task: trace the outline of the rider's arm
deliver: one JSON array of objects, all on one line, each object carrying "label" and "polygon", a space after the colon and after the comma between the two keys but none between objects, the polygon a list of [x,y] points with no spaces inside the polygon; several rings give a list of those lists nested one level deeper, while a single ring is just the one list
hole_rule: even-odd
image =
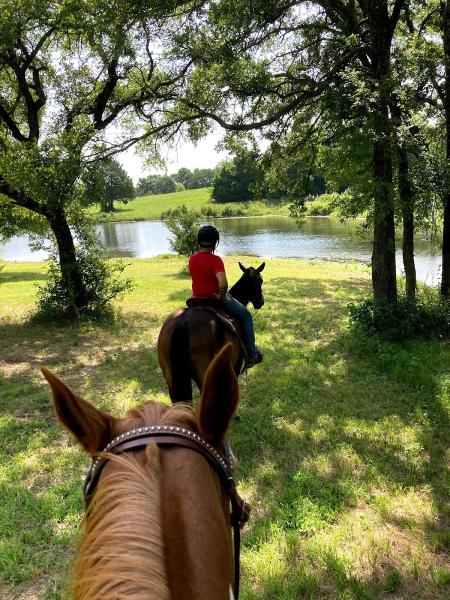
[{"label": "rider's arm", "polygon": [[228,288],[228,283],[225,271],[222,271],[215,274],[218,281],[219,287],[219,292],[218,297],[220,301],[224,301],[226,299],[226,295]]}]

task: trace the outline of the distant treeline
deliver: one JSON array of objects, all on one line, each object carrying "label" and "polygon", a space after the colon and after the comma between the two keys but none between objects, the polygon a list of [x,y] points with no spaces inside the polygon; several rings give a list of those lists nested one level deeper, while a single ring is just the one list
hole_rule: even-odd
[{"label": "distant treeline", "polygon": [[181,168],[178,172],[170,175],[150,175],[143,178],[139,179],[137,186],[137,193],[140,195],[146,195],[170,193],[187,189],[197,189],[211,186],[215,175],[216,169],[195,169],[192,171],[186,168]]},{"label": "distant treeline", "polygon": [[277,179],[275,185],[273,175],[260,159],[260,155],[256,152],[241,147],[233,157],[220,163],[213,169],[196,169],[192,171],[186,168],[181,168],[178,172],[171,175],[150,175],[140,179],[137,185],[137,195],[163,194],[190,189],[212,187],[211,199],[217,203],[229,202],[238,202],[262,199],[280,199],[288,196],[293,190],[303,196],[316,196],[326,192],[326,186],[324,178],[321,172],[310,174],[301,162],[291,167],[284,175],[284,180]]}]

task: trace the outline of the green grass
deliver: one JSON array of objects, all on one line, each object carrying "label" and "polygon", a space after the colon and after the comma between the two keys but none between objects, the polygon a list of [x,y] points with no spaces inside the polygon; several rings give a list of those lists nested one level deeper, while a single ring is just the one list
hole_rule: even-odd
[{"label": "green grass", "polygon": [[192,190],[187,190],[180,192],[138,197],[126,204],[119,202],[114,203],[116,210],[112,213],[101,213],[98,207],[89,207],[88,212],[99,222],[147,220],[159,220],[162,214],[168,210],[184,205],[189,209],[204,210],[208,216],[216,217],[229,216],[254,216],[270,214],[288,214],[288,204],[277,201],[272,202],[258,201],[238,203],[234,202],[219,204],[210,201],[211,187]]},{"label": "green grass", "polygon": [[[241,420],[233,425],[232,444],[240,462],[237,475],[241,492],[251,503],[254,511],[242,539],[242,600],[355,599],[447,600],[450,595],[449,528],[450,343],[434,341],[413,341],[397,344],[380,342],[349,331],[346,305],[370,292],[369,272],[362,266],[288,260],[270,260],[264,273],[266,305],[255,316],[256,337],[266,359],[241,380]],[[42,364],[54,370],[76,390],[103,408],[119,415],[150,398],[168,401],[165,384],[156,363],[155,342],[165,315],[182,304],[189,293],[189,283],[176,257],[129,261],[128,274],[137,282],[134,291],[116,303],[117,319],[113,323],[71,326],[41,325],[27,320],[35,299],[35,282],[44,277],[43,265],[7,264],[1,272],[0,335],[0,596],[8,600],[55,600],[62,597],[82,515],[81,478],[88,461],[55,423],[50,405],[48,388],[38,370]],[[225,257],[231,282],[240,275],[236,257]]]},{"label": "green grass", "polygon": [[200,188],[202,189],[188,190],[180,192],[137,197],[126,204],[119,202],[114,203],[116,210],[112,213],[101,213],[97,206],[88,208],[88,210],[99,222],[115,221],[156,220],[160,218],[162,213],[169,209],[175,208],[184,204],[191,209],[199,210],[204,206],[210,202],[210,188]]}]

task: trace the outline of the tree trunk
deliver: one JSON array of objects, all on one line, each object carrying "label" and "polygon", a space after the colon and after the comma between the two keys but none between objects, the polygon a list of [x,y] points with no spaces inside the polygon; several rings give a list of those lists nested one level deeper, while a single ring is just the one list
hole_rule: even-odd
[{"label": "tree trunk", "polygon": [[[445,70],[445,91],[444,95],[445,107],[446,139],[446,156],[447,172],[450,159],[450,5],[447,1],[443,9],[443,39]],[[446,299],[450,299],[450,192],[447,192],[443,200],[444,207],[443,222],[442,266],[441,293],[442,297]],[[446,180],[448,181],[448,173],[446,173]]]},{"label": "tree trunk", "polygon": [[374,130],[373,153],[374,201],[374,233],[372,263],[372,279],[375,303],[395,303],[397,299],[397,292],[395,258],[395,230],[392,185],[391,125],[388,108],[390,90],[387,84],[390,70],[390,57],[392,34],[388,11],[387,2],[375,2],[369,4],[367,11],[368,20],[371,39],[372,75],[375,86],[374,97],[375,113],[373,123]]},{"label": "tree trunk", "polygon": [[113,200],[109,193],[103,198],[101,206],[103,212],[113,212],[114,210]]},{"label": "tree trunk", "polygon": [[417,283],[414,255],[414,216],[413,211],[405,207],[402,212],[403,226],[403,239],[402,250],[406,281],[406,294],[409,299],[415,299]]},{"label": "tree trunk", "polygon": [[88,305],[89,299],[88,293],[82,279],[80,268],[77,261],[73,237],[68,224],[65,213],[62,209],[57,209],[46,214],[48,221],[56,239],[59,256],[59,262],[62,276],[68,295],[72,300],[73,308],[73,314],[77,313]]},{"label": "tree trunk", "polygon": [[[398,184],[399,196],[402,209],[403,233],[402,244],[403,262],[405,271],[406,283],[406,293],[408,298],[414,299],[416,292],[416,273],[414,257],[414,200],[412,188],[409,176],[409,164],[406,144],[400,140],[397,131],[396,138],[396,146],[398,162]],[[391,109],[397,128],[401,125],[401,110],[397,105],[392,104]]]},{"label": "tree trunk", "polygon": [[372,280],[375,303],[397,302],[396,270],[395,259],[395,229],[392,193],[392,159],[390,149],[389,139],[384,136],[375,140],[373,151],[373,169],[375,189],[374,194],[374,234],[372,260]]},{"label": "tree trunk", "polygon": [[442,268],[441,291],[442,298],[450,299],[450,194],[446,194],[444,201],[443,226],[442,256]]}]

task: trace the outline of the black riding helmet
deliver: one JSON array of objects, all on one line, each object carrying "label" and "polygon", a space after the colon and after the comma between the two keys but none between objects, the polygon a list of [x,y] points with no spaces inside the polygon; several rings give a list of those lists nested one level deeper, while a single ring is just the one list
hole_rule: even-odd
[{"label": "black riding helmet", "polygon": [[205,248],[215,248],[219,241],[219,233],[216,227],[209,225],[205,225],[199,229],[197,238],[199,246]]}]

